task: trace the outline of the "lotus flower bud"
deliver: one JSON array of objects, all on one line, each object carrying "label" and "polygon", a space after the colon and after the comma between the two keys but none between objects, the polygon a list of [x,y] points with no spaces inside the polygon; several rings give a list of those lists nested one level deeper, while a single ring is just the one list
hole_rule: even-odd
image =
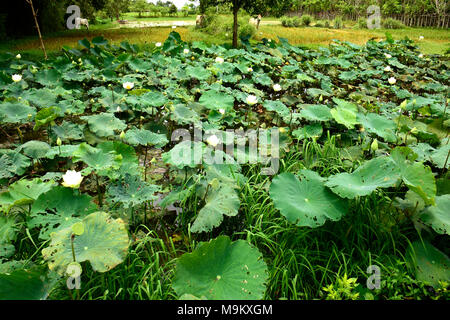
[{"label": "lotus flower bud", "polygon": [[377,149],[378,151],[378,143],[377,139],[374,139],[371,145],[371,150],[375,152]]}]

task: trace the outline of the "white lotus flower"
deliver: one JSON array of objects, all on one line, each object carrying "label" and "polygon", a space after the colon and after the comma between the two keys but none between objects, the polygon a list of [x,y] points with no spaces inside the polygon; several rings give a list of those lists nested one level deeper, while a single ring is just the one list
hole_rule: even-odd
[{"label": "white lotus flower", "polygon": [[132,89],[134,87],[134,83],[132,82],[126,82],[124,83],[123,84],[123,88],[127,89],[128,90]]},{"label": "white lotus flower", "polygon": [[246,100],[247,104],[252,105],[256,104],[258,102],[257,97],[253,95],[248,95],[250,96],[247,96]]},{"label": "white lotus flower", "polygon": [[183,53],[184,51],[184,54],[188,54],[190,52],[189,49],[185,48],[187,49],[184,49]]},{"label": "white lotus flower", "polygon": [[175,24],[173,27],[172,25],[172,29],[176,29],[176,28]]},{"label": "white lotus flower", "polygon": [[13,74],[15,75],[12,75],[12,79],[14,82],[18,82],[22,80],[22,75],[17,74]]},{"label": "white lotus flower", "polygon": [[62,176],[63,180],[62,185],[66,187],[75,188],[79,188],[80,184],[83,179],[80,172],[78,172],[71,170],[69,170]]},{"label": "white lotus flower", "polygon": [[216,63],[220,63],[220,64],[224,62],[224,59],[221,57],[216,57],[215,61]]},{"label": "white lotus flower", "polygon": [[162,45],[162,43],[160,42],[158,42],[156,43],[155,44],[156,47],[161,47]]},{"label": "white lotus flower", "polygon": [[276,91],[281,91],[282,89],[281,85],[280,84],[276,84],[273,86],[273,90]]},{"label": "white lotus flower", "polygon": [[384,69],[385,72],[390,72],[391,71],[391,67],[390,66],[386,66]]},{"label": "white lotus flower", "polygon": [[253,69],[250,67],[248,67],[247,71],[249,72],[253,72]]},{"label": "white lotus flower", "polygon": [[418,55],[418,58],[422,59],[424,57],[422,53]]},{"label": "white lotus flower", "polygon": [[116,112],[121,112],[122,111],[119,105],[116,109]]},{"label": "white lotus flower", "polygon": [[214,147],[218,146],[217,145],[220,141],[216,135],[211,135],[213,136],[209,136],[206,141],[208,144]]},{"label": "white lotus flower", "polygon": [[387,53],[384,54],[387,59],[393,58],[392,57],[392,55],[391,55]]},{"label": "white lotus flower", "polygon": [[388,80],[388,82],[392,85],[396,83],[396,79],[394,77],[390,77]]},{"label": "white lotus flower", "polygon": [[419,36],[419,40],[423,40],[424,38],[424,36]]},{"label": "white lotus flower", "polygon": [[273,40],[269,39],[268,38],[268,42],[271,42]]},{"label": "white lotus flower", "polygon": [[219,109],[219,113],[223,115],[224,113],[225,115],[225,109]]},{"label": "white lotus flower", "polygon": [[21,59],[21,55],[19,54],[17,54],[16,57],[17,59]]}]

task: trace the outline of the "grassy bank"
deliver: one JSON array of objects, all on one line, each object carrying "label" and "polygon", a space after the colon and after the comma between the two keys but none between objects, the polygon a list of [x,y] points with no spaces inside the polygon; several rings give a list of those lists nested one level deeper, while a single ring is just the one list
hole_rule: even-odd
[{"label": "grassy bank", "polygon": [[[383,39],[386,32],[390,32],[395,40],[407,37],[418,42],[420,49],[426,54],[442,54],[449,48],[450,40],[450,31],[441,29],[419,28],[410,28],[394,30],[381,29],[375,30],[347,28],[343,29],[320,28],[314,27],[286,28],[279,25],[267,24],[277,22],[273,20],[265,20],[254,38],[257,41],[265,37],[275,39],[279,36],[288,39],[291,44],[303,45],[313,48],[321,46],[327,46],[335,39],[364,45],[370,38]],[[172,29],[168,27],[134,28],[120,27],[116,21],[92,26],[90,30],[69,30],[44,36],[45,46],[50,54],[56,54],[65,45],[75,47],[79,39],[86,38],[90,40],[97,36],[102,36],[116,44],[124,41],[144,45],[165,40]],[[0,52],[19,52],[26,55],[42,56],[39,40],[36,36],[22,39],[0,43]],[[192,26],[189,27],[177,27],[177,30],[185,41],[203,41],[210,44],[232,43],[231,34],[213,35],[204,34]],[[136,19],[133,15],[129,17],[137,21],[149,21],[156,22],[180,20],[193,20],[195,17],[172,17]],[[419,41],[420,36],[425,38]]]}]

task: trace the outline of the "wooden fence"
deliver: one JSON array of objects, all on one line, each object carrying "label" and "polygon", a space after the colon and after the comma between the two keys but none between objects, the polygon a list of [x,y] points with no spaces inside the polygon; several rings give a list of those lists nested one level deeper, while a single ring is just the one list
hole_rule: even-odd
[{"label": "wooden fence", "polygon": [[[450,26],[450,15],[445,15],[439,16],[435,14],[412,15],[400,14],[393,14],[391,15],[382,15],[382,19],[391,18],[401,21],[404,24],[409,27],[427,27],[444,28],[448,29]],[[366,18],[365,16],[359,15],[355,13],[349,14],[341,14],[337,12],[330,12],[326,11],[320,12],[310,12],[300,10],[296,11],[291,11],[285,15],[292,16],[300,16],[304,14],[308,14],[312,16],[316,19],[327,20],[332,20],[338,16],[341,16],[343,19],[356,21],[360,18]]]}]

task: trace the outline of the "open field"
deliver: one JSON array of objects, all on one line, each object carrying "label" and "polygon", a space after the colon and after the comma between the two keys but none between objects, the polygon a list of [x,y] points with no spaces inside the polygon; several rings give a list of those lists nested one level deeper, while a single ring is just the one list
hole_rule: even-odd
[{"label": "open field", "polygon": [[[327,46],[335,39],[352,42],[360,45],[372,38],[380,39],[384,37],[385,32],[390,32],[395,39],[409,38],[417,41],[420,48],[425,54],[443,54],[449,46],[450,40],[450,32],[446,30],[420,29],[386,30],[331,29],[325,28],[287,28],[277,25],[268,25],[262,24],[256,36],[257,41],[265,37],[274,39],[278,36],[286,38],[293,44],[311,47]],[[68,31],[44,37],[47,50],[51,53],[58,52],[64,44],[75,48],[80,37],[90,39],[101,35],[115,44],[126,41],[142,45],[149,45],[155,42],[160,42],[165,40],[172,29],[168,27],[146,28],[123,28],[117,29],[115,25],[112,29],[99,29]],[[0,44],[0,49],[3,53],[7,51],[14,52],[29,53],[35,55],[40,55],[39,40],[35,38],[30,38]],[[194,27],[177,27],[177,32],[187,41],[203,41],[209,44],[231,43],[231,34],[227,39],[225,36],[215,37],[196,31]],[[424,36],[424,40],[419,41],[420,35]]]}]

